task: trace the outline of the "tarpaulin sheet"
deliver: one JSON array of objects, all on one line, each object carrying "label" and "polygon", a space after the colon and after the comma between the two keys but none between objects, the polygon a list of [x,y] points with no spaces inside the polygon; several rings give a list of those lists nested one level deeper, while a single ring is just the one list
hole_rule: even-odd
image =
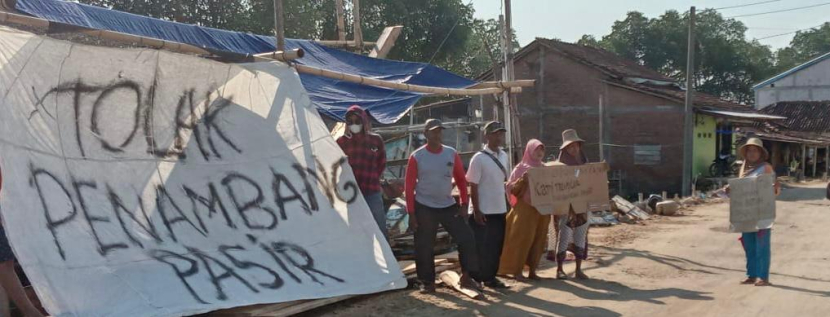
[{"label": "tarpaulin sheet", "polygon": [[[18,0],[16,7],[21,12],[51,21],[88,28],[113,31],[188,44],[215,50],[247,54],[276,51],[274,37],[211,28],[173,22],[82,4],[53,0]],[[410,84],[449,88],[467,88],[475,82],[426,63],[404,62],[372,58],[328,47],[306,40],[286,39],[286,49],[302,48],[306,54],[297,63],[333,71]],[[311,100],[323,114],[342,121],[348,106],[355,104],[363,106],[379,123],[390,124],[401,118],[409,108],[419,100],[422,94],[381,88],[367,85],[349,83],[313,75],[301,74],[300,79],[308,92]]]},{"label": "tarpaulin sheet", "polygon": [[5,230],[15,254],[50,316],[183,316],[237,306],[372,293],[406,287],[407,282],[357,186],[348,161],[305,94],[295,70],[280,62],[228,64],[161,50],[104,48],[61,41],[0,26],[0,163],[3,181],[0,203]]}]

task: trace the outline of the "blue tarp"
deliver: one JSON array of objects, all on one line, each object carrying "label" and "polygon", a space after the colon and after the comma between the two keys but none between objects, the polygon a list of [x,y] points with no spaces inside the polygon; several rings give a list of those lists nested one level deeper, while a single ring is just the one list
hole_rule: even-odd
[{"label": "blue tarp", "polygon": [[[17,0],[16,9],[24,13],[54,22],[94,29],[106,30],[183,43],[218,51],[251,54],[276,51],[274,37],[197,26],[162,20],[83,4],[54,0]],[[372,58],[328,47],[306,40],[286,39],[286,49],[302,48],[306,53],[297,63],[333,71],[411,84],[450,88],[467,88],[475,82],[426,63],[403,62]],[[317,106],[321,113],[334,119],[342,120],[348,107],[354,104],[362,105],[379,122],[385,124],[393,123],[402,117],[410,107],[421,98],[422,94],[350,83],[308,74],[300,74],[301,80],[309,94],[311,101]]]}]

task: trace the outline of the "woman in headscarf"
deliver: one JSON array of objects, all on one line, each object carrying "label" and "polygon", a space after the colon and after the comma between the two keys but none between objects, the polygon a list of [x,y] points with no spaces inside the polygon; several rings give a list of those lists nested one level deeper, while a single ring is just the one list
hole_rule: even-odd
[{"label": "woman in headscarf", "polygon": [[499,275],[511,277],[518,280],[524,279],[523,272],[525,265],[529,267],[528,278],[535,280],[541,279],[536,272],[544,251],[550,215],[542,215],[531,204],[526,173],[531,168],[543,166],[543,160],[545,153],[545,147],[539,140],[533,139],[527,143],[522,162],[516,166],[511,175],[506,188],[510,194],[510,203],[512,207],[506,218],[506,229],[504,247],[500,258]]},{"label": "woman in headscarf", "polygon": [[[745,251],[747,263],[747,279],[740,283],[758,286],[770,286],[769,277],[769,272],[771,256],[771,229],[775,219],[766,219],[749,223],[731,224],[733,232],[743,232],[740,240]],[[769,155],[761,140],[757,138],[750,138],[738,151],[744,161],[739,174],[740,178],[760,176],[766,174],[776,175],[773,168],[767,161]],[[774,186],[775,195],[780,194],[780,186],[776,179]],[[727,194],[730,188],[727,186]]]},{"label": "woman in headscarf", "polygon": [[[563,268],[568,249],[575,255],[576,267],[575,276],[579,279],[589,279],[581,269],[582,261],[587,259],[587,253],[588,241],[587,237],[589,228],[588,213],[584,213],[576,214],[570,205],[567,215],[555,216],[551,226],[555,226],[556,238],[555,245],[551,245],[551,241],[549,241],[548,250],[556,252],[555,256],[557,264],[557,279],[567,279],[568,277]],[[562,132],[563,143],[560,149],[561,153],[556,163],[572,166],[587,164],[588,162],[587,158],[582,150],[584,142],[573,129],[569,129]]]}]

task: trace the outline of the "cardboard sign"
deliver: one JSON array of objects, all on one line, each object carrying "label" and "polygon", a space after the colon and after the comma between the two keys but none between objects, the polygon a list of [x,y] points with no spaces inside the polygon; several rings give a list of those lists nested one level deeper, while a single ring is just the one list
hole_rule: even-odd
[{"label": "cardboard sign", "polygon": [[734,232],[752,232],[763,228],[758,227],[758,222],[766,220],[774,220],[776,216],[776,211],[774,187],[775,178],[769,174],[765,174],[760,176],[754,177],[738,178],[729,180],[730,195],[730,222]]},{"label": "cardboard sign", "polygon": [[532,169],[528,171],[532,204],[541,214],[567,215],[571,206],[575,213],[585,213],[589,211],[598,211],[610,209],[610,205],[607,175],[608,167],[607,163],[592,163],[579,166],[569,166],[557,164]]},{"label": "cardboard sign", "polygon": [[331,136],[292,68],[280,63],[227,64],[158,50],[101,48],[66,42],[0,27],[0,85],[6,95],[0,102],[0,160],[4,181],[0,201],[5,228],[13,250],[51,316],[187,316],[230,307],[379,292],[404,287],[408,284],[358,188],[346,157]]}]

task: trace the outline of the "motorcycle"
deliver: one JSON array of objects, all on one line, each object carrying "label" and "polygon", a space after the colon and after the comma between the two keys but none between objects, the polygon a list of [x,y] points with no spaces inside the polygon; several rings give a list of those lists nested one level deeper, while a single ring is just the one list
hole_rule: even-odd
[{"label": "motorcycle", "polygon": [[719,154],[710,166],[709,169],[709,175],[712,177],[726,177],[739,174],[739,173],[742,162],[741,160],[737,160],[737,156],[730,154]]}]

